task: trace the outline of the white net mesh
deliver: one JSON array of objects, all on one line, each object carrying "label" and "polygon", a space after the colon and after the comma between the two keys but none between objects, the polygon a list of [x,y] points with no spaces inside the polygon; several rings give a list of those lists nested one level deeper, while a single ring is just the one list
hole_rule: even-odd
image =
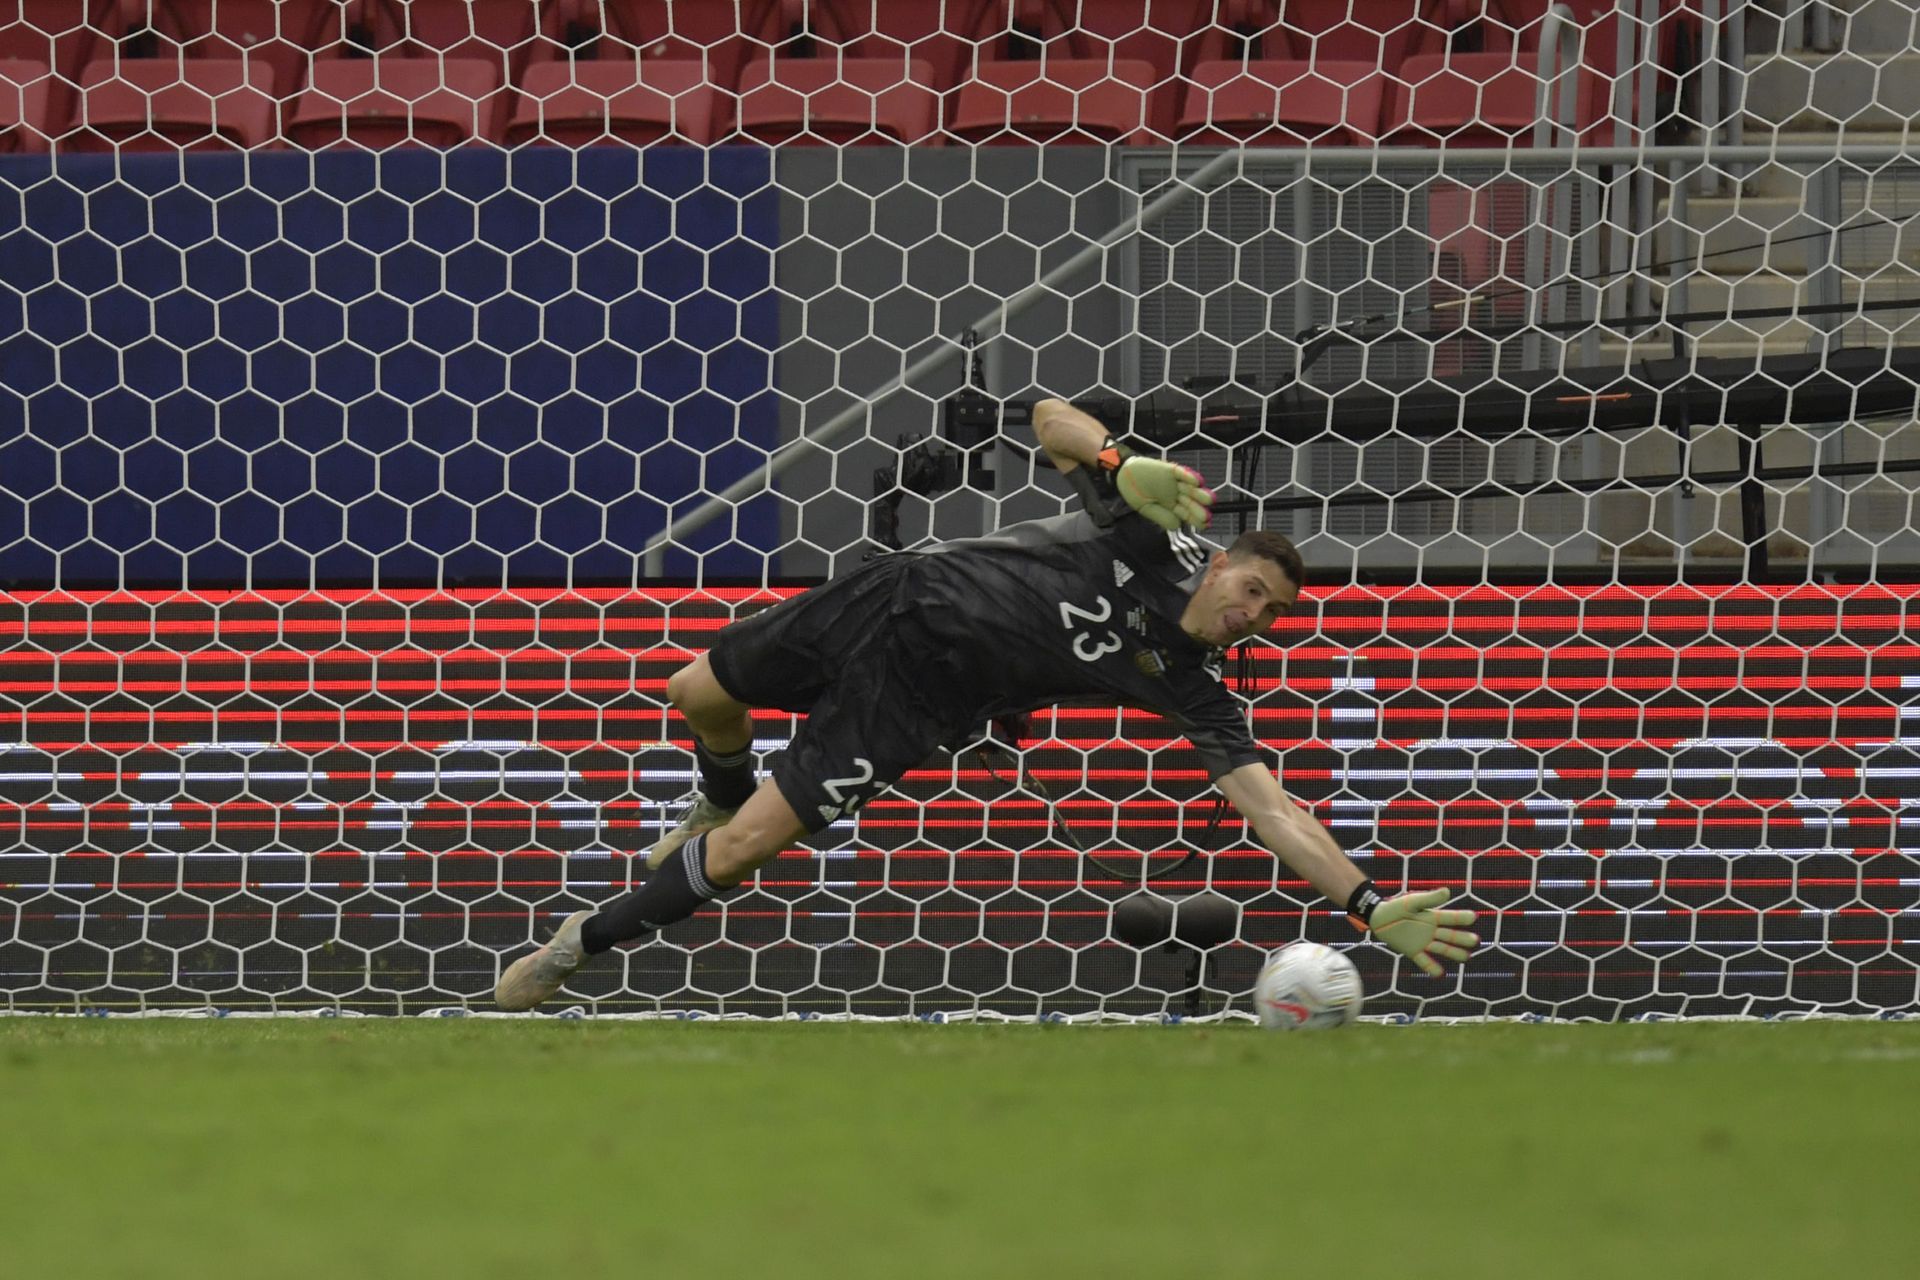
[{"label": "white net mesh", "polygon": [[[1296,536],[1316,577],[1305,608],[1230,672],[1287,783],[1384,887],[1445,885],[1483,913],[1483,952],[1440,983],[1354,945],[1373,1011],[1432,1015],[1873,1012],[1914,1006],[1919,873],[1908,847],[1917,542],[1913,213],[1920,172],[1905,154],[1916,10],[1893,0],[1859,6],[1266,3],[452,3],[19,0],[0,16],[0,557],[0,1008],[418,1008],[484,1001],[502,964],[572,911],[621,891],[693,780],[686,727],[664,707],[664,681],[728,620],[891,544],[969,534],[1061,509],[1064,487],[1018,445],[1031,398],[1062,394],[1220,481],[1224,531],[1260,524]],[[1143,1014],[1213,1010],[1245,993],[1266,950],[1297,937],[1353,945],[1338,914],[1215,810],[1197,760],[1147,715],[1070,709],[1037,720],[1020,762],[1056,803],[1017,790],[1004,752],[941,757],[716,908],[585,971],[569,990],[602,1011]],[[1141,887],[1087,859],[1164,871],[1149,893],[1230,900],[1233,936],[1207,951],[1119,942],[1111,910]],[[777,750],[792,721],[762,716],[757,746]]]}]

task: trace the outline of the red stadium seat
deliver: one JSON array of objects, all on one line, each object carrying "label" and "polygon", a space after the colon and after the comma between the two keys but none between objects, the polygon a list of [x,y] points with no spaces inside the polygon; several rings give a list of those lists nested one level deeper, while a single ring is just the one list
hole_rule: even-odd
[{"label": "red stadium seat", "polygon": [[966,6],[956,0],[813,0],[810,6],[823,31],[831,30],[842,57],[899,62],[908,58],[929,66],[935,90],[945,91],[955,83],[975,52],[966,32]]},{"label": "red stadium seat", "polygon": [[904,47],[883,42],[876,57],[853,56],[834,7],[797,0],[775,0],[754,11],[745,33],[750,43],[765,47],[765,54],[751,54],[740,77],[738,104],[739,135],[768,145],[795,142],[848,143],[915,143],[927,138],[938,126],[938,104],[932,63],[905,56]]},{"label": "red stadium seat", "polygon": [[1120,0],[1104,8],[1078,5],[1069,0],[985,0],[973,18],[970,33],[979,51],[971,75],[956,91],[948,132],[969,140],[1009,142],[1072,140],[1149,143],[1168,139],[1178,108],[1179,74],[1198,45],[1206,10],[1179,0]]},{"label": "red stadium seat", "polygon": [[914,59],[794,58],[776,56],[749,62],[742,75],[738,106],[738,129],[742,136],[771,145],[798,140],[837,143],[918,143],[934,132],[939,111],[931,64]]},{"label": "red stadium seat", "polygon": [[[1182,141],[1218,144],[1251,141],[1389,141],[1399,144],[1503,145],[1529,142],[1537,116],[1539,15],[1511,12],[1498,0],[1377,0],[1295,0],[1282,10],[1276,0],[1223,0],[1218,27],[1201,42],[1208,59],[1196,67],[1179,126]],[[1590,116],[1588,89],[1581,86],[1581,120]]]},{"label": "red stadium seat", "polygon": [[132,151],[161,150],[247,149],[267,144],[276,134],[276,107],[271,68],[264,60],[204,58],[178,61],[157,59],[98,60],[84,70],[74,130],[61,145],[78,150],[114,149]]},{"label": "red stadium seat", "polygon": [[[1083,36],[1090,40],[1096,57],[1110,52],[1114,59],[1149,62],[1155,69],[1157,87],[1178,89],[1177,81],[1198,59],[1199,46],[1210,29],[1217,6],[1213,0],[1103,0],[1099,3],[1055,3],[1052,12],[1073,18]],[[1169,122],[1179,94],[1172,92],[1165,94],[1167,121],[1155,120],[1156,127]],[[997,7],[1004,7],[1004,0],[992,0]],[[1042,32],[1049,31],[1043,20]]]},{"label": "red stadium seat", "polygon": [[[190,0],[118,0],[104,20],[103,32],[120,63],[150,59],[171,65],[183,60],[244,60],[266,63],[270,74],[252,80],[254,88],[273,87],[289,98],[304,84],[311,51],[323,29],[323,9],[339,10],[330,0]],[[148,84],[155,82],[143,72],[127,77]],[[104,49],[90,59],[90,65],[109,58]]]},{"label": "red stadium seat", "polygon": [[[1498,52],[1520,50],[1530,53],[1537,51],[1550,0],[1472,0],[1475,9],[1465,15],[1465,24],[1479,29],[1472,42],[1482,52]],[[1456,51],[1470,51],[1460,49],[1456,40]],[[1448,30],[1458,30],[1457,25]]]},{"label": "red stadium seat", "polygon": [[[1546,0],[1428,0],[1421,44],[1408,50],[1408,57],[1444,58],[1439,70],[1430,61],[1411,68],[1403,65],[1398,78],[1407,86],[1389,97],[1383,132],[1403,144],[1501,145],[1530,142],[1536,117],[1543,38],[1548,35]],[[1588,21],[1582,48],[1583,64],[1573,71],[1556,73],[1547,110],[1555,120],[1560,116],[1565,74],[1574,76],[1572,121],[1581,143],[1604,143],[1599,126],[1608,108],[1599,65],[1611,66],[1614,59],[1612,7],[1609,3],[1604,35],[1597,19],[1572,16],[1576,26]],[[1671,68],[1674,51],[1669,40],[1662,45],[1661,66]],[[1662,0],[1663,9],[1676,12],[1690,0]],[[1679,27],[1661,18],[1663,39]],[[1676,73],[1661,71],[1671,86]]]},{"label": "red stadium seat", "polygon": [[42,119],[49,134],[55,136],[63,132],[71,116],[73,96],[82,67],[93,57],[103,16],[114,0],[0,0],[0,60],[36,63],[51,70],[44,84],[45,108]]},{"label": "red stadium seat", "polygon": [[1559,119],[1564,89],[1574,93],[1570,123],[1581,136],[1587,135],[1596,123],[1597,78],[1585,67],[1562,71],[1551,85],[1542,85],[1540,41],[1544,30],[1544,13],[1536,17],[1518,10],[1518,0],[1437,0],[1426,12],[1432,30],[1426,47],[1414,51],[1399,64],[1382,119],[1381,139],[1404,145],[1502,146],[1530,144],[1543,113],[1550,119]]},{"label": "red stadium seat", "polygon": [[[1617,74],[1617,21],[1620,10],[1616,0],[1560,0],[1571,10],[1574,22],[1585,30],[1586,64],[1606,78]],[[1678,65],[1681,42],[1686,40],[1697,54],[1705,37],[1701,8],[1691,0],[1662,0],[1655,20],[1659,67],[1672,69]],[[1545,11],[1545,0],[1493,0],[1505,15],[1508,22],[1534,21],[1538,30],[1537,20],[1528,16],[1535,10]]]},{"label": "red stadium seat", "polygon": [[981,63],[972,79],[959,88],[947,131],[970,141],[1018,144],[1057,141],[1144,143],[1156,140],[1148,122],[1148,103],[1157,75],[1149,62],[1052,60]]},{"label": "red stadium seat", "polygon": [[375,53],[402,53],[410,56],[439,55],[462,60],[492,64],[503,83],[532,52],[536,34],[535,5],[529,0],[348,0],[342,7],[342,20],[352,41]]},{"label": "red stadium seat", "polygon": [[1283,12],[1278,0],[1222,0],[1214,26],[1202,34],[1175,135],[1183,142],[1207,145],[1254,143],[1278,145],[1365,143],[1376,138],[1392,71],[1413,33],[1414,0],[1402,0],[1391,10],[1377,0],[1294,0]]},{"label": "red stadium seat", "polygon": [[55,76],[73,83],[97,41],[103,17],[116,0],[0,0],[0,59],[32,61],[49,66]]},{"label": "red stadium seat", "polygon": [[660,142],[709,144],[730,124],[731,108],[724,95],[708,82],[701,62],[676,60],[628,61],[543,61],[527,68],[505,138],[509,145],[546,141],[574,147],[616,140],[642,146]]},{"label": "red stadium seat", "polygon": [[0,153],[45,151],[49,142],[48,103],[52,79],[49,67],[44,63],[21,59],[0,59]]},{"label": "red stadium seat", "polygon": [[1516,65],[1512,53],[1439,53],[1414,55],[1402,62],[1386,104],[1380,133],[1387,142],[1403,145],[1525,145],[1539,116],[1540,81],[1535,71]]},{"label": "red stadium seat", "polygon": [[[541,8],[540,37],[531,48],[529,64],[568,58],[577,61],[694,61],[707,67],[709,83],[729,89],[739,77],[739,66],[748,54],[732,4],[672,4],[672,0],[625,0],[620,4],[608,4],[603,0],[558,0]],[[767,0],[748,0],[750,8]]]},{"label": "red stadium seat", "polygon": [[[1567,0],[1575,24],[1582,29],[1583,76],[1590,80],[1587,93],[1589,128],[1583,131],[1582,143],[1612,145],[1615,141],[1612,118],[1616,79],[1625,91],[1624,113],[1629,120],[1638,116],[1637,81],[1632,63],[1624,68],[1617,66],[1621,10],[1610,0]],[[1677,103],[1682,79],[1696,67],[1705,36],[1698,7],[1689,0],[1662,0],[1653,35],[1657,54],[1652,64],[1655,76],[1656,111],[1664,110],[1670,120]],[[1645,122],[1650,129],[1656,122]]]},{"label": "red stadium seat", "polygon": [[310,149],[343,146],[380,149],[409,143],[443,148],[456,146],[486,136],[487,114],[500,86],[494,66],[487,61],[382,55],[368,58],[329,58],[315,61],[310,86],[297,100],[285,131],[290,143]]},{"label": "red stadium seat", "polygon": [[609,5],[600,0],[559,0],[543,8],[543,26],[530,54],[529,65],[555,60],[629,62],[695,62],[707,68],[707,80],[719,90],[730,91],[737,78],[748,49],[732,4],[676,4],[671,0],[631,0]]},{"label": "red stadium seat", "polygon": [[1077,0],[984,0],[973,22],[981,60],[1028,60],[1044,51],[1049,59],[1070,53],[1077,58],[1149,63],[1154,69],[1156,93],[1150,123],[1158,132],[1169,126],[1179,98],[1179,80],[1200,58],[1200,49],[1212,33],[1217,6],[1213,0],[1103,0],[1096,4]]},{"label": "red stadium seat", "polygon": [[[535,6],[528,0],[348,0],[340,8],[338,40],[331,29],[316,44],[315,82],[319,81],[319,62],[370,56],[446,64],[448,89],[453,89],[454,67],[462,66],[460,92],[468,92],[479,83],[473,68],[486,67],[493,87],[480,102],[475,137],[491,140],[502,136],[513,104],[510,88],[536,47]],[[417,89],[417,72],[407,71],[411,88]]]},{"label": "red stadium seat", "polygon": [[1389,80],[1370,62],[1253,60],[1246,62],[1205,62],[1194,68],[1191,85],[1176,131],[1181,142],[1199,145],[1238,145],[1365,144],[1377,137]]},{"label": "red stadium seat", "polygon": [[1391,73],[1405,58],[1430,43],[1444,48],[1445,30],[1422,16],[1423,0],[1291,0],[1284,8],[1285,33],[1295,57],[1315,61],[1369,61]]},{"label": "red stadium seat", "polygon": [[537,26],[537,3],[526,0],[384,0],[382,22],[400,24],[394,35],[412,44],[463,59],[501,58],[502,69],[530,53]]},{"label": "red stadium seat", "polygon": [[732,127],[733,87],[745,49],[731,6],[669,4],[666,0],[641,0],[607,7],[598,0],[560,0],[544,9],[542,27],[521,77],[506,136],[508,143],[549,142],[577,145],[616,140],[639,146],[661,142],[710,143]]}]

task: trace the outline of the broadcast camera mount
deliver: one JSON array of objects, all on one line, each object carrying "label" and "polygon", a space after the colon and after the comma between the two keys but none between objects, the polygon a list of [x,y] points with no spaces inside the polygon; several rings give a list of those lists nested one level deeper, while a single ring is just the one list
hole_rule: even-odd
[{"label": "broadcast camera mount", "polygon": [[901,550],[900,507],[908,493],[932,499],[962,486],[991,493],[998,479],[991,468],[991,448],[999,442],[1004,426],[1030,421],[1030,406],[1009,406],[986,395],[977,332],[969,329],[962,339],[967,353],[967,383],[943,404],[940,435],[931,437],[913,431],[896,436],[897,464],[874,469],[873,500],[869,508],[869,538],[889,550]]}]

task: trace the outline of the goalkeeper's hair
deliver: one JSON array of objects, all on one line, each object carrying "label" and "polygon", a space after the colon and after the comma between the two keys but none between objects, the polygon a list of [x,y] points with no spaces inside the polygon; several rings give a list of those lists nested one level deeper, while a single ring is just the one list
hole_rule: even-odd
[{"label": "goalkeeper's hair", "polygon": [[1304,589],[1308,583],[1303,559],[1291,541],[1282,535],[1264,530],[1250,530],[1241,534],[1228,549],[1229,559],[1236,560],[1257,556],[1278,565],[1298,588]]}]

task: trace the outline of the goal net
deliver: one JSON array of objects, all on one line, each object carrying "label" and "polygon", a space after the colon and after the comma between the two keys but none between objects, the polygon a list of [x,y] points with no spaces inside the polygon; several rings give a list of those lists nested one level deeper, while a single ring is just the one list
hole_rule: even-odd
[{"label": "goal net", "polygon": [[[787,0],[726,4],[11,0],[0,29],[0,1011],[483,1009],[502,966],[576,910],[628,890],[694,784],[689,738],[664,685],[725,624],[884,551],[1061,511],[1069,500],[1023,425],[1035,397],[1069,397],[1135,443],[1202,469],[1221,493],[1215,535],[1266,526],[1296,539],[1314,576],[1300,610],[1225,668],[1287,785],[1384,889],[1444,887],[1481,913],[1482,951],[1437,981],[1370,944],[1218,807],[1192,750],[1147,714],[1086,707],[1039,713],[1021,738],[946,753],[697,917],[583,970],[563,1000],[600,1013],[1125,1017],[1240,1009],[1266,954],[1303,937],[1349,949],[1376,1013],[1420,1017],[1905,1013],[1920,994],[1920,871],[1910,845],[1920,553],[1915,164],[1902,149],[1918,58],[1910,0],[1859,5],[1395,0]],[[1206,944],[1121,938],[1114,907],[1140,896],[1229,903],[1231,930]],[[778,751],[794,719],[756,715],[756,750]]]}]

